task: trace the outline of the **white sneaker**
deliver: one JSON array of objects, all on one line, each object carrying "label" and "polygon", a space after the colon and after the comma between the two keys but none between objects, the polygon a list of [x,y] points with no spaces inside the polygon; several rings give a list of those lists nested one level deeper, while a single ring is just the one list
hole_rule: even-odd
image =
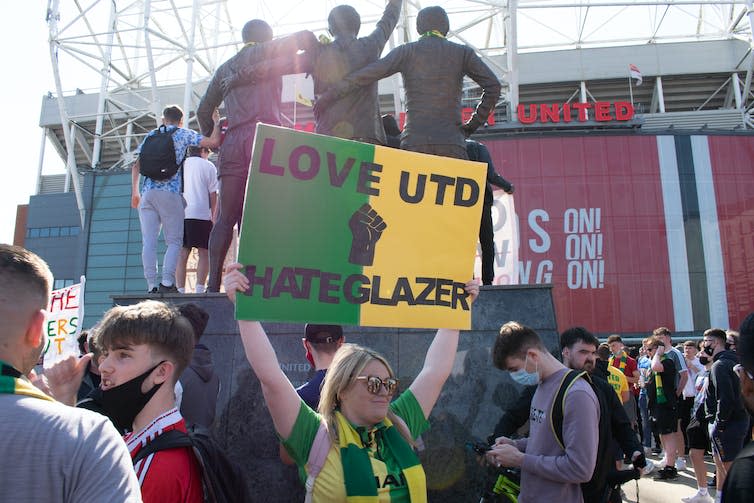
[{"label": "white sneaker", "polygon": [[681,499],[685,503],[711,503],[715,500],[707,493],[703,494],[698,491],[694,495],[689,497],[685,497]]},{"label": "white sneaker", "polygon": [[686,461],[684,457],[678,457],[675,462],[675,467],[677,471],[685,470],[687,466]]},{"label": "white sneaker", "polygon": [[650,474],[654,469],[655,465],[651,460],[647,459],[646,462],[646,466],[641,470],[641,474],[642,476]]},{"label": "white sneaker", "polygon": [[668,457],[664,456],[655,464],[656,468],[660,470],[666,467],[667,463],[667,458]]}]

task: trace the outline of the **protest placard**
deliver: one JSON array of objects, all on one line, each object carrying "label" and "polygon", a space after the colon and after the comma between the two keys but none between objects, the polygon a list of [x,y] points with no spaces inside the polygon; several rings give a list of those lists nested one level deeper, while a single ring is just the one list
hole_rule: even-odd
[{"label": "protest placard", "polygon": [[368,326],[470,328],[470,309],[464,293],[464,284],[472,277],[486,172],[485,164],[405,151],[260,124],[257,128],[250,171],[238,257],[252,286],[246,294],[237,296],[237,318],[276,321],[335,323]]},{"label": "protest placard", "polygon": [[83,300],[85,281],[85,277],[81,275],[81,283],[55,290],[51,294],[44,329],[44,334],[47,339],[47,348],[44,354],[44,367],[48,368],[58,361],[66,358],[71,355],[78,356],[80,352],[78,347],[77,338],[81,331],[80,323],[83,318],[83,311],[84,305]]}]

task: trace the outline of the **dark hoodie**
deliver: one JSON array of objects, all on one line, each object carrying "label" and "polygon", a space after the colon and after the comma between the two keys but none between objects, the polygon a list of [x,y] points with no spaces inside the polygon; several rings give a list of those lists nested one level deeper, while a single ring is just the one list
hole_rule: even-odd
[{"label": "dark hoodie", "polygon": [[211,427],[215,417],[216,404],[220,386],[219,378],[214,371],[210,349],[202,344],[197,344],[194,348],[192,359],[189,365],[181,375],[180,380],[183,390],[180,409],[181,415],[185,418],[187,426],[196,425],[202,426],[207,428]]},{"label": "dark hoodie", "polygon": [[707,418],[710,423],[717,422],[719,426],[727,421],[748,421],[748,416],[740,394],[740,380],[732,369],[738,362],[738,357],[733,351],[724,350],[714,356],[705,403],[705,410]]}]

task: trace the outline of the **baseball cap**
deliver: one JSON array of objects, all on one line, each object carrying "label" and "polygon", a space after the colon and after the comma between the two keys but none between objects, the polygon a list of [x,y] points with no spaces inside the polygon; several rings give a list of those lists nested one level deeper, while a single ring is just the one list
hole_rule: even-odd
[{"label": "baseball cap", "polygon": [[315,343],[328,343],[337,341],[343,337],[342,327],[339,325],[315,324],[306,324],[305,329],[305,337],[307,341]]}]

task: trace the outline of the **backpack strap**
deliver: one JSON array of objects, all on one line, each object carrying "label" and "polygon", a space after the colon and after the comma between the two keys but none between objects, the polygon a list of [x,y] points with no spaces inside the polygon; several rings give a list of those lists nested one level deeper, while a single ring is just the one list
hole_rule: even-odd
[{"label": "backpack strap", "polygon": [[582,377],[590,381],[586,371],[569,370],[563,377],[560,384],[551,406],[549,417],[550,425],[558,443],[562,449],[565,449],[562,430],[563,426],[564,406],[565,396],[578,377]]},{"label": "backpack strap", "polygon": [[192,441],[186,433],[174,429],[163,433],[158,436],[152,441],[140,449],[138,453],[134,457],[132,461],[134,465],[141,460],[154,453],[163,450],[184,447],[193,447]]},{"label": "backpack strap", "polygon": [[318,429],[310,450],[307,462],[307,479],[305,484],[306,492],[305,503],[311,503],[312,499],[315,480],[324,465],[326,459],[332,444],[327,428],[327,424],[322,420]]}]

